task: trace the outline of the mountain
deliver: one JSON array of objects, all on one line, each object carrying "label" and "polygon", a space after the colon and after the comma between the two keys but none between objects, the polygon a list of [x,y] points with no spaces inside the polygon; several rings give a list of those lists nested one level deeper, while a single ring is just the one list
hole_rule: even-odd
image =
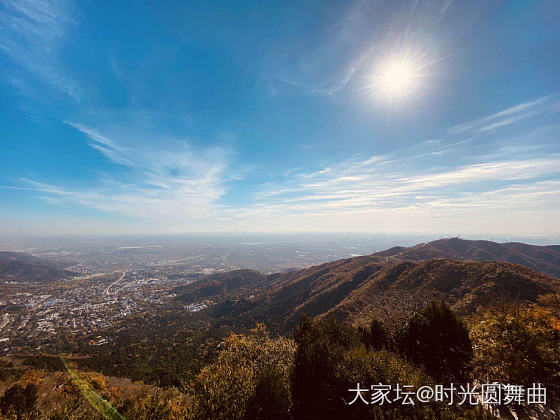
[{"label": "mountain", "polygon": [[[560,280],[541,274],[521,265],[498,262],[484,262],[435,259],[416,262],[409,261],[382,263],[378,258],[370,256],[337,261],[301,271],[280,283],[268,293],[266,308],[261,308],[261,319],[286,331],[295,326],[301,314],[308,313],[314,316],[333,314],[338,318],[360,323],[376,318],[397,323],[432,300],[446,300],[460,315],[467,315],[500,302],[536,301],[539,296],[560,291]],[[254,315],[259,318],[258,309]]]},{"label": "mountain", "polygon": [[[540,295],[560,291],[560,280],[552,276],[560,274],[560,246],[535,246],[518,243],[501,244],[489,241],[470,241],[453,238],[424,243],[411,247],[396,247],[374,254],[335,261],[292,272],[264,275],[252,270],[239,270],[211,275],[198,282],[177,289],[179,301],[190,302],[205,298],[215,300],[218,304],[211,310],[214,316],[242,317],[248,320],[257,320],[282,331],[288,331],[296,325],[301,314],[306,313],[316,316],[332,315],[355,322],[366,322],[374,317],[397,323],[413,311],[420,308],[433,299],[444,300],[462,315],[467,315],[500,302],[536,301]],[[251,301],[243,301],[251,294]]]},{"label": "mountain", "polygon": [[541,273],[560,278],[560,245],[538,246],[515,242],[505,243],[499,243],[481,240],[467,240],[456,238],[448,238],[420,244],[409,248],[395,247],[372,255],[389,258],[394,260],[411,261],[417,261],[435,258],[457,259],[479,261],[503,261],[523,265]]},{"label": "mountain", "polygon": [[64,278],[70,277],[76,274],[65,269],[62,265],[37,257],[22,253],[6,251],[0,251],[0,281],[10,281],[22,283],[27,282],[48,282]]}]

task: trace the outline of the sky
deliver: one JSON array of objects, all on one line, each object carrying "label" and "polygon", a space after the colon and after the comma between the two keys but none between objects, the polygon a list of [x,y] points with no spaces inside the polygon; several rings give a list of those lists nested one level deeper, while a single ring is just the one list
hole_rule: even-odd
[{"label": "sky", "polygon": [[0,234],[247,232],[349,232],[560,237],[560,3],[556,1],[376,1],[130,1],[0,0]]}]

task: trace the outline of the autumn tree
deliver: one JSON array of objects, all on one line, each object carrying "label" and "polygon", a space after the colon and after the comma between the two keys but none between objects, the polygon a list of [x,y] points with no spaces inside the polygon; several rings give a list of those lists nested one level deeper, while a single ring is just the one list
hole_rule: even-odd
[{"label": "autumn tree", "polygon": [[527,386],[535,382],[543,383],[550,392],[560,395],[560,319],[555,311],[532,304],[527,306],[509,306],[492,308],[483,313],[473,324],[471,328],[471,335],[474,351],[473,367],[475,377],[480,380],[490,380],[505,383],[521,384]]},{"label": "autumn tree", "polygon": [[267,398],[285,398],[276,409],[280,410],[283,406],[286,411],[291,406],[288,377],[292,368],[295,349],[293,341],[284,337],[271,339],[264,326],[258,325],[249,336],[234,334],[221,343],[221,348],[216,362],[202,369],[195,382],[195,389],[199,402],[200,418],[209,419],[242,419],[245,415],[250,402],[265,411],[268,403]]},{"label": "autumn tree", "polygon": [[180,392],[175,388],[164,390],[157,388],[141,399],[138,407],[134,407],[125,412],[128,418],[133,418],[137,420],[157,420],[161,419],[172,420],[186,420],[195,418],[196,405],[196,401],[192,396],[186,395]]}]

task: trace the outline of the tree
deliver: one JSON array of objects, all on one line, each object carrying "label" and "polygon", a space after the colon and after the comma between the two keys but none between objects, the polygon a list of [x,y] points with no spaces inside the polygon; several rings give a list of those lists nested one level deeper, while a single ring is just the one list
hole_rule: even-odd
[{"label": "tree", "polygon": [[[271,339],[263,325],[258,325],[249,336],[233,334],[221,344],[221,350],[216,362],[202,369],[195,382],[195,389],[199,399],[200,417],[206,419],[242,419],[245,415],[249,403],[266,405],[267,393],[275,393],[275,398],[281,395],[289,395],[289,376],[293,363],[295,348],[293,340],[282,337],[275,339]],[[278,380],[284,389],[282,393],[271,388],[279,386]],[[278,375],[273,380],[265,375]],[[270,369],[275,373],[263,373]],[[287,406],[291,404],[288,398]]]},{"label": "tree", "polygon": [[34,411],[38,398],[36,385],[30,384],[24,387],[18,384],[17,384],[6,390],[0,401],[0,410],[2,414],[15,414],[18,419],[24,415]]},{"label": "tree", "polygon": [[473,367],[475,379],[497,381],[503,383],[514,383],[528,386],[534,382],[539,382],[544,384],[550,392],[560,395],[560,319],[553,311],[534,304],[526,306],[507,306],[486,311],[474,323],[471,328],[471,334],[474,350]]},{"label": "tree", "polygon": [[425,367],[429,375],[441,381],[452,382],[466,381],[469,373],[469,366],[472,355],[472,347],[468,332],[462,320],[443,302],[431,302],[420,312],[413,315],[408,321],[398,335],[397,341],[399,350],[405,357],[414,363]]},{"label": "tree", "polygon": [[[358,383],[366,387],[375,384],[385,384],[389,385],[404,384],[415,386],[428,385],[434,383],[422,369],[401,358],[396,354],[384,349],[377,351],[372,348],[367,349],[363,339],[364,329],[359,330],[346,323],[339,322],[334,318],[314,321],[308,316],[303,316],[294,336],[298,347],[297,348],[292,379],[293,417],[299,420],[338,418],[349,420],[368,418],[402,419],[409,418],[433,418],[434,409],[438,412],[451,411],[447,406],[428,405],[411,407],[400,403],[386,404],[381,408],[376,405],[357,403],[349,404],[354,396],[348,392]],[[375,322],[373,331],[384,330],[384,325]],[[372,336],[378,338],[378,333]]]},{"label": "tree", "polygon": [[379,350],[390,347],[389,335],[384,325],[381,321],[377,319],[373,319],[370,324],[369,329],[367,328],[360,327],[360,331],[362,334],[362,338],[368,349]]},{"label": "tree", "polygon": [[141,400],[138,408],[132,408],[130,413],[127,413],[129,418],[133,418],[139,420],[157,420],[161,419],[178,420],[194,419],[194,412],[196,408],[196,401],[191,397],[183,394],[174,388],[166,390],[156,389]]},{"label": "tree", "polygon": [[291,418],[289,413],[291,402],[290,390],[285,385],[285,381],[281,373],[271,367],[267,367],[261,373],[258,380],[253,397],[249,401],[245,415],[245,420],[285,420]]},{"label": "tree", "polygon": [[360,336],[354,328],[347,324],[338,322],[334,317],[321,321],[315,321],[308,315],[303,315],[294,335],[297,347],[292,378],[293,415],[295,419],[338,418],[348,412],[347,407],[342,398],[348,391],[348,383],[338,375],[338,368],[343,362],[345,353],[352,347],[363,346]]}]

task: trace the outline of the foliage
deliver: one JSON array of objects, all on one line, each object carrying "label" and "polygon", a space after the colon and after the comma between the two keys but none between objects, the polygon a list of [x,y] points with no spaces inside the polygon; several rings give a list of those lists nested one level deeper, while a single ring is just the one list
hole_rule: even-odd
[{"label": "foliage", "polygon": [[[80,377],[77,372],[70,367],[64,359],[63,360],[64,364],[72,379],[74,385],[79,389],[82,394],[93,407],[98,412],[106,419],[123,420],[124,418],[112,405],[94,390],[92,385],[89,384]],[[105,386],[104,377],[96,376],[98,377],[92,378],[93,385],[99,389]]]},{"label": "foliage", "polygon": [[[378,336],[380,328],[384,332],[384,327],[376,322],[372,324],[374,330],[356,329],[346,323],[339,322],[334,318],[315,322],[309,316],[303,316],[295,334],[297,348],[294,371],[292,378],[292,388],[294,405],[293,414],[296,419],[345,418],[347,419],[378,418],[379,413],[374,407],[362,404],[348,405],[352,397],[348,392],[349,388],[355,386],[358,382],[362,384],[397,384],[423,385],[433,383],[423,371],[400,358],[395,354],[385,350],[375,351],[371,345],[371,338]],[[410,418],[415,413],[422,413],[422,418],[431,418],[432,409],[428,407],[407,407],[399,404],[394,410],[394,416],[389,418]]]},{"label": "foliage", "polygon": [[416,386],[429,385],[434,383],[421,368],[416,367],[395,354],[385,350],[378,351],[368,350],[362,347],[357,347],[347,352],[341,364],[338,368],[340,377],[344,377],[346,383],[354,383],[359,382],[363,384],[404,384]]},{"label": "foliage", "polygon": [[377,319],[373,319],[370,323],[369,330],[368,328],[360,327],[359,329],[362,335],[362,339],[368,348],[375,350],[379,350],[391,347],[390,338],[388,333],[382,321]]},{"label": "foliage", "polygon": [[[28,369],[11,377],[11,386],[0,399],[1,419],[102,419],[102,415],[91,403],[92,392],[127,418],[144,420],[161,419],[206,419],[271,420],[343,418],[347,420],[367,418],[392,419],[471,419],[492,417],[487,410],[436,403],[404,406],[397,402],[379,406],[348,402],[354,397],[348,390],[357,385],[396,384],[418,386],[453,382],[466,383],[468,366],[473,366],[474,380],[528,385],[539,381],[558,396],[560,380],[560,301],[556,294],[539,297],[539,304],[498,308],[479,313],[470,320],[470,339],[462,320],[444,303],[431,303],[408,319],[394,339],[387,331],[387,324],[375,319],[368,327],[356,327],[332,317],[324,319],[303,316],[294,333],[294,340],[285,337],[271,338],[264,326],[260,324],[247,335],[233,334],[208,350],[217,353],[217,357],[203,368],[193,380],[182,383],[182,388],[157,386],[128,382],[121,387],[110,386],[116,380],[94,372],[79,371],[73,365],[69,373]],[[1,369],[14,369],[14,364],[2,363]]]},{"label": "foliage", "polygon": [[473,362],[474,374],[477,379],[484,380],[488,378],[503,383],[511,383],[529,385],[536,381],[542,383],[552,392],[560,396],[560,320],[556,312],[533,304],[525,306],[507,306],[486,311],[472,324],[471,333],[475,355]]},{"label": "foliage", "polygon": [[245,416],[245,420],[282,420],[289,419],[289,413],[291,401],[290,391],[286,384],[286,378],[277,370],[271,367],[267,367],[261,373],[258,380],[253,397],[249,400]]},{"label": "foliage", "polygon": [[399,351],[415,364],[423,365],[429,374],[438,380],[446,382],[463,382],[467,379],[469,371],[469,364],[472,357],[472,348],[468,332],[462,320],[443,302],[432,302],[425,308],[411,317],[397,337]]},{"label": "foliage", "polygon": [[[264,393],[263,398],[270,391],[262,381],[266,381],[266,377],[261,376],[268,368],[281,378],[284,389],[283,394],[289,394],[289,388],[288,379],[292,366],[295,349],[293,341],[283,337],[271,339],[263,325],[258,325],[249,336],[233,335],[221,343],[221,351],[216,362],[202,369],[195,382],[195,390],[199,399],[200,417],[206,419],[240,419],[244,417],[248,405],[251,400],[255,402],[254,397],[257,386],[260,382],[259,396]],[[287,410],[290,405],[289,401],[283,405]]]},{"label": "foliage", "polygon": [[175,388],[166,390],[156,389],[143,398],[137,407],[130,408],[125,411],[123,410],[127,418],[142,420],[157,420],[161,419],[172,420],[180,420],[193,419],[196,411],[196,400],[192,397],[184,394]]},{"label": "foliage", "polygon": [[337,374],[346,352],[353,347],[362,345],[359,334],[348,324],[338,322],[335,318],[331,317],[323,321],[315,321],[308,315],[303,315],[294,335],[297,344],[292,381],[293,412],[295,418],[300,419],[335,416],[341,415],[345,405],[340,396],[347,394],[347,382]]},{"label": "foliage", "polygon": [[3,415],[14,415],[18,418],[21,418],[25,415],[32,413],[35,409],[38,397],[37,394],[37,387],[33,384],[29,384],[24,387],[18,384],[17,384],[6,390],[6,391],[0,400],[0,410]]}]

